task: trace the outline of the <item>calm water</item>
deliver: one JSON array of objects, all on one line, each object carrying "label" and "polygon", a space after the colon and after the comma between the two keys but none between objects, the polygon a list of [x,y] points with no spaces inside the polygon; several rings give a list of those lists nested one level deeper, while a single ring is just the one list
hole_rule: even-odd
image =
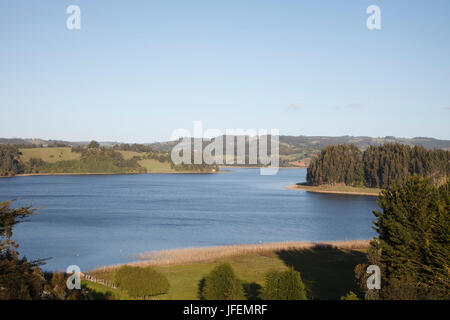
[{"label": "calm water", "polygon": [[75,264],[86,270],[99,266],[130,261],[129,255],[158,249],[295,240],[319,241],[334,240],[367,239],[375,235],[371,227],[373,218],[372,211],[377,205],[374,197],[315,194],[297,190],[287,190],[282,187],[305,180],[306,169],[284,169],[274,176],[259,176],[259,169],[235,169],[231,172],[209,175],[186,174],[162,175],[50,176],[18,177],[10,179],[0,179],[0,201],[16,198],[20,199],[16,204],[28,204],[32,201],[34,207],[42,207],[41,211],[28,222],[15,226],[14,237],[20,244],[19,252],[32,259],[52,257],[43,269],[65,269],[68,265]]}]

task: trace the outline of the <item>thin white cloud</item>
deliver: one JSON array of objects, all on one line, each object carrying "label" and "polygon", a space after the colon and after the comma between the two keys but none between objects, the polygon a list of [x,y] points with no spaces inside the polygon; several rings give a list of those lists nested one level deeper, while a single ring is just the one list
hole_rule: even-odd
[{"label": "thin white cloud", "polygon": [[305,109],[305,106],[301,104],[291,104],[288,106],[288,110],[301,110]]},{"label": "thin white cloud", "polygon": [[345,106],[343,107],[348,108],[363,108],[365,105],[361,103],[351,103]]},{"label": "thin white cloud", "polygon": [[333,106],[319,105],[315,105],[295,104],[290,104],[287,108],[287,110],[293,110],[297,111],[299,110],[303,110],[307,108],[325,108],[344,109],[357,109],[364,108],[367,106],[366,105],[362,103],[354,102],[355,103],[350,103],[343,105],[332,107]]},{"label": "thin white cloud", "polygon": [[355,103],[348,103],[348,104],[335,107],[337,109],[360,109],[365,107],[365,104],[357,102],[353,102]]}]

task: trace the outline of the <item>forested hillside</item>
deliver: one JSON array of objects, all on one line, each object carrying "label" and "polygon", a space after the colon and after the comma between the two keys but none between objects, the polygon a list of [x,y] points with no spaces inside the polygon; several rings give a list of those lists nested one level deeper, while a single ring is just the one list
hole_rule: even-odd
[{"label": "forested hillside", "polygon": [[85,174],[106,173],[110,174],[129,173],[164,173],[187,172],[217,172],[217,166],[203,164],[187,166],[173,164],[168,153],[160,151],[154,151],[149,146],[136,144],[119,144],[112,147],[103,147],[97,142],[93,141],[87,145],[83,145],[70,147],[63,144],[54,144],[49,147],[38,147],[34,145],[0,145],[0,176],[13,176],[19,174],[61,174],[65,173],[74,174],[80,173]]},{"label": "forested hillside", "polygon": [[375,188],[384,188],[394,183],[400,186],[410,175],[418,175],[422,177],[428,177],[435,183],[443,182],[450,172],[450,152],[443,150],[430,150],[417,146],[412,147],[399,144],[387,144],[380,146],[371,146],[364,151],[360,151],[355,145],[348,145],[329,146],[320,153],[319,157],[311,162],[307,174],[307,183],[311,185],[330,185],[342,183],[351,186],[363,186]]}]

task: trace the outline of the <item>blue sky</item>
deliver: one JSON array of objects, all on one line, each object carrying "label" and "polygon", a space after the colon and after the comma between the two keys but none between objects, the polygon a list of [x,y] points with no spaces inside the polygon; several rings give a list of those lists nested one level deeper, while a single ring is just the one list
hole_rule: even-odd
[{"label": "blue sky", "polygon": [[[173,130],[180,128],[193,129],[193,120],[202,120],[205,128],[280,129],[280,134],[299,135],[352,135],[450,138],[450,4],[449,0],[417,1],[336,0],[330,1],[246,0],[170,1],[116,1],[84,0],[24,1],[16,0],[0,2],[0,137],[36,137],[49,139],[145,142],[169,139]],[[381,30],[371,31],[366,28],[366,8],[373,3],[381,8]],[[81,8],[81,30],[67,30],[66,25],[66,8],[73,3]]]}]

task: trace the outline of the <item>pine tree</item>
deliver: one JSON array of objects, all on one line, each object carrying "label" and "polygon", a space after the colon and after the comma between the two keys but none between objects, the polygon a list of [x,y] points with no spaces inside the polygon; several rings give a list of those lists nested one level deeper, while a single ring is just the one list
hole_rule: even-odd
[{"label": "pine tree", "polygon": [[408,177],[415,174],[424,177],[428,177],[435,184],[441,184],[450,173],[450,152],[442,150],[427,150],[422,147],[411,147],[399,144],[386,144],[381,146],[370,146],[363,153],[353,145],[346,145],[330,146],[324,149],[318,157],[310,163],[307,173],[307,183],[311,185],[333,185],[339,183],[344,183],[350,186],[364,186],[376,188],[385,188],[394,183],[399,185],[405,182]]},{"label": "pine tree", "polygon": [[237,278],[233,269],[229,263],[224,262],[215,267],[211,272],[205,279],[201,284],[201,298],[208,300],[240,300],[244,299],[244,293],[241,281]]},{"label": "pine tree", "polygon": [[287,270],[282,272],[276,271],[271,271],[266,274],[265,288],[264,289],[263,298],[267,300],[307,300],[305,287],[302,281],[300,273],[292,268],[290,268]]},{"label": "pine tree", "polygon": [[414,299],[439,298],[448,299],[450,295],[449,276],[450,248],[449,209],[450,185],[449,181],[439,188],[432,186],[429,179],[412,176],[401,186],[394,184],[382,192],[378,202],[381,211],[373,211],[376,217],[375,228],[379,236],[373,245],[380,256],[368,257],[371,264],[381,264],[383,272],[382,297],[388,299]]}]

